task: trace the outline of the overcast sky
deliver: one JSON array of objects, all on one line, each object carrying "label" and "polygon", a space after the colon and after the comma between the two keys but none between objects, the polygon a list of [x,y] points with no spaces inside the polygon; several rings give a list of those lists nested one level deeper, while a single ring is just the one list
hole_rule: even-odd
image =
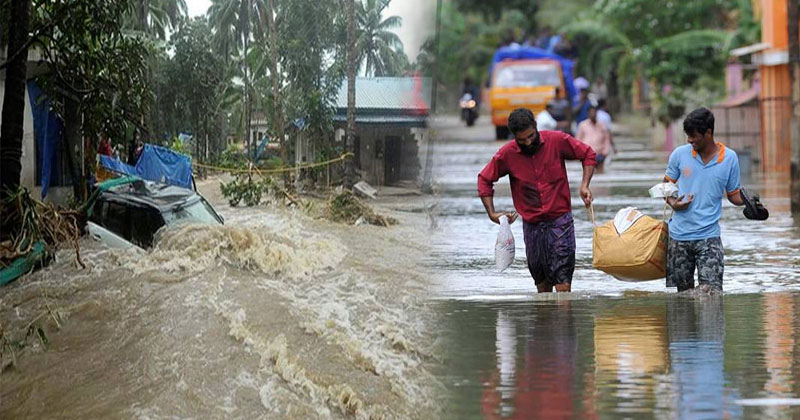
[{"label": "overcast sky", "polygon": [[[403,42],[405,51],[411,61],[415,61],[420,46],[429,35],[433,33],[435,14],[434,6],[435,2],[432,0],[393,0],[384,13],[384,16],[397,15],[403,19],[403,26],[396,31]],[[190,16],[196,16],[206,13],[211,3],[211,0],[186,0],[188,11]]]}]

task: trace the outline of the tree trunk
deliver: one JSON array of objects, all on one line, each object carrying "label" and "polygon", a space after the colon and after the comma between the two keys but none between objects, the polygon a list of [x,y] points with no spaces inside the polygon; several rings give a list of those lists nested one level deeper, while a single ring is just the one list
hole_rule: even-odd
[{"label": "tree trunk", "polygon": [[787,0],[788,20],[789,54],[789,63],[791,86],[791,118],[790,127],[791,149],[791,209],[793,214],[800,214],[800,45],[798,25],[798,7],[800,7],[798,0]]},{"label": "tree trunk", "polygon": [[351,189],[356,180],[355,143],[355,104],[356,63],[357,59],[356,54],[355,4],[355,0],[345,0],[347,13],[347,110],[346,139],[345,148],[347,152],[353,154],[346,162],[345,171],[345,186]]},{"label": "tree trunk", "polygon": [[[435,116],[437,103],[438,89],[438,71],[439,49],[441,26],[441,12],[442,4],[441,0],[437,0],[436,13],[436,21],[434,45],[434,53],[431,79],[431,101],[430,114],[431,118]],[[428,133],[427,140],[426,159],[422,184],[422,191],[429,194],[433,192],[432,185],[432,171],[433,159],[434,137]]]},{"label": "tree trunk", "polygon": [[619,79],[616,70],[612,69],[609,75],[607,104],[608,108],[612,115],[619,114],[620,110],[620,99]]},{"label": "tree trunk", "polygon": [[30,0],[12,0],[10,8],[10,18],[7,57],[15,57],[6,69],[6,74],[4,98],[2,113],[2,125],[0,129],[0,198],[4,197],[7,191],[14,191],[19,187],[22,168],[21,160],[22,154],[22,142],[24,131],[24,120],[27,59],[27,49],[25,45],[29,36]]},{"label": "tree trunk", "polygon": [[65,146],[68,153],[68,166],[72,180],[74,197],[79,201],[85,200],[86,196],[85,192],[86,182],[85,174],[81,173],[82,155],[81,157],[82,133],[80,106],[78,102],[70,98],[64,98],[64,124],[63,137]]},{"label": "tree trunk", "polygon": [[140,0],[139,23],[141,31],[146,34],[148,33],[148,27],[149,5],[149,0]]},{"label": "tree trunk", "polygon": [[251,134],[252,104],[250,97],[250,87],[248,54],[249,52],[249,37],[250,15],[250,0],[245,0],[243,4],[244,8],[242,11],[244,29],[243,33],[244,49],[243,69],[245,82],[245,93],[244,97],[245,105],[245,127],[246,133],[245,138],[247,155],[249,160],[253,159],[252,151],[253,147],[252,143]]},{"label": "tree trunk", "polygon": [[[282,112],[282,99],[280,85],[280,76],[277,63],[278,55],[278,47],[277,32],[275,26],[274,15],[275,11],[274,4],[274,0],[268,0],[268,9],[267,13],[268,27],[269,52],[270,56],[269,65],[273,94],[274,133],[279,142],[281,150],[281,158],[284,164],[288,164],[288,145],[286,144],[284,132],[284,122]],[[291,189],[289,172],[283,172],[284,188]]]}]

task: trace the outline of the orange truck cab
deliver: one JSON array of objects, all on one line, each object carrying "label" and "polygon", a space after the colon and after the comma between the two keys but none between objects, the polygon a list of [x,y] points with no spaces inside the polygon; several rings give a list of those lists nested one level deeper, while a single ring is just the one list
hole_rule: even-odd
[{"label": "orange truck cab", "polygon": [[559,88],[560,96],[567,96],[561,62],[555,59],[542,58],[512,60],[508,59],[496,63],[493,68],[488,95],[492,121],[496,129],[497,140],[505,140],[508,136],[508,117],[515,108],[526,108],[537,114],[545,109],[546,104],[555,97],[556,88]]},{"label": "orange truck cab", "polygon": [[508,46],[500,48],[495,52],[489,72],[486,95],[487,99],[486,103],[490,108],[492,120],[496,128],[497,139],[504,140],[508,138],[508,117],[513,110],[521,107],[530,109],[535,114],[545,109],[547,103],[554,98],[556,88],[560,88],[559,95],[569,100],[574,97],[576,93],[573,81],[574,61],[549,51],[531,46]]}]

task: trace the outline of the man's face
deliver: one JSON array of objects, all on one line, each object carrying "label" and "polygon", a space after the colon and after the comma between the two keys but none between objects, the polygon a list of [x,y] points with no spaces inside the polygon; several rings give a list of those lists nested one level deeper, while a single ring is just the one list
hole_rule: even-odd
[{"label": "man's face", "polygon": [[596,120],[597,112],[595,108],[590,108],[588,112],[588,116],[592,122],[596,122]]},{"label": "man's face", "polygon": [[534,154],[538,149],[540,145],[540,138],[539,133],[535,126],[526,129],[518,133],[514,133],[515,137],[515,141],[522,151],[524,153],[530,155]]},{"label": "man's face", "polygon": [[702,150],[709,145],[713,144],[713,136],[709,128],[706,133],[702,134],[696,132],[692,134],[687,136],[687,142],[692,145],[693,150],[698,151]]}]

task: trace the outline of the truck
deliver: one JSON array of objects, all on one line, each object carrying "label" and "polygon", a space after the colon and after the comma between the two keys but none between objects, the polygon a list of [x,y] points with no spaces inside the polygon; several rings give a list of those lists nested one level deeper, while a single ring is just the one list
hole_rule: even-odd
[{"label": "truck", "polygon": [[499,48],[495,53],[489,73],[488,94],[491,119],[496,131],[496,138],[501,141],[509,137],[508,117],[515,108],[528,108],[535,114],[544,110],[547,103],[555,97],[557,87],[560,96],[570,99],[575,95],[572,74],[574,63],[570,60],[536,47],[524,47],[515,46]]}]

